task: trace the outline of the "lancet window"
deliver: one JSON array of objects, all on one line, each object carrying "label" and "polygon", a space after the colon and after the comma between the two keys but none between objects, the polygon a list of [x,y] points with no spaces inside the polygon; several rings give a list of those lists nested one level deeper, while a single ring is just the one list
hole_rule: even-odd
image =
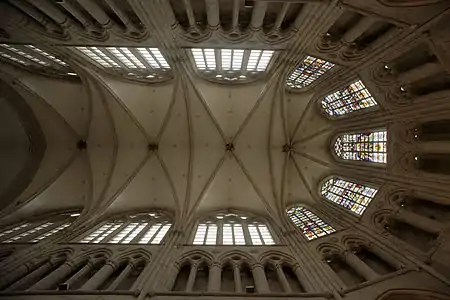
[{"label": "lancet window", "polygon": [[307,56],[300,65],[296,67],[294,71],[290,74],[287,80],[287,86],[291,88],[299,89],[307,87],[320,78],[324,74],[329,71],[335,66],[333,63],[317,58],[311,56]]},{"label": "lancet window", "polygon": [[8,227],[0,231],[0,243],[35,243],[45,239],[63,230],[71,225],[80,214],[78,213],[69,213],[65,214],[51,215],[44,219],[38,219]]},{"label": "lancet window", "polygon": [[339,135],[336,139],[334,145],[334,151],[338,157],[347,160],[353,160],[380,163],[387,163],[387,133],[386,129],[380,129],[378,130]]},{"label": "lancet window", "polygon": [[7,61],[25,68],[38,71],[43,71],[47,73],[63,76],[77,76],[67,63],[58,57],[58,55],[40,47],[33,45],[0,44],[0,58]]},{"label": "lancet window", "polygon": [[338,177],[334,177],[329,179],[322,185],[321,189],[321,193],[324,198],[337,204],[359,215],[362,215],[370,203],[376,195],[378,190],[375,188],[367,186],[353,182],[347,181]]},{"label": "lancet window", "polygon": [[275,51],[269,50],[258,50],[236,49],[214,49],[192,48],[191,52],[195,65],[198,71],[205,75],[209,75],[216,80],[227,80],[229,81],[244,80],[251,78],[266,71]]},{"label": "lancet window", "polygon": [[99,243],[122,244],[160,244],[163,240],[172,225],[169,218],[163,214],[158,212],[151,212],[149,213],[141,213],[122,218],[119,217],[101,224],[88,234],[78,241],[81,243]]},{"label": "lancet window", "polygon": [[303,234],[308,240],[312,240],[332,233],[336,231],[334,228],[308,209],[302,206],[297,205],[291,208],[287,209],[286,213],[294,225],[300,229]]},{"label": "lancet window", "polygon": [[322,107],[327,114],[334,117],[345,115],[352,112],[371,107],[378,105],[373,97],[365,86],[361,80],[357,80],[349,85],[328,95],[324,97],[321,103]]},{"label": "lancet window", "polygon": [[254,218],[249,217],[232,213],[222,213],[202,221],[198,224],[196,232],[194,237],[193,244],[198,245],[271,245],[275,244],[273,237],[267,225]]}]

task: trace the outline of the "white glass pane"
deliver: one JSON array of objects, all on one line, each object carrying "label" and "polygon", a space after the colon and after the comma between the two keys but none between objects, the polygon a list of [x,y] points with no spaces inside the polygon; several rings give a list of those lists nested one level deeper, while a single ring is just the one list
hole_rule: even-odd
[{"label": "white glass pane", "polygon": [[49,227],[50,226],[54,224],[52,222],[48,222],[33,228],[27,231],[17,235],[9,239],[2,242],[3,243],[10,243],[18,241],[23,238],[32,234],[45,230],[45,228]]},{"label": "white glass pane", "polygon": [[170,228],[171,226],[171,224],[165,224],[157,234],[155,238],[152,240],[151,244],[160,244],[162,240],[163,239]]},{"label": "white glass pane", "polygon": [[117,223],[110,227],[95,239],[91,242],[94,243],[99,243],[101,242],[108,236],[120,227],[124,223]]},{"label": "white glass pane", "polygon": [[273,239],[266,225],[258,225],[258,228],[261,236],[263,240],[265,245],[271,245],[275,244]]},{"label": "white glass pane", "polygon": [[113,226],[113,224],[111,223],[107,223],[96,230],[81,240],[80,243],[88,243],[90,242],[104,232]]},{"label": "white glass pane", "polygon": [[16,231],[18,231],[29,226],[31,224],[27,223],[25,224],[23,224],[15,227],[8,230],[6,230],[0,233],[0,237],[11,234],[12,233]]},{"label": "white glass pane", "polygon": [[141,244],[148,244],[151,239],[153,238],[157,231],[161,228],[162,224],[155,224],[150,227],[150,228],[142,237],[139,241],[138,243]]},{"label": "white glass pane", "polygon": [[63,66],[67,66],[68,64],[52,55],[32,45],[27,45],[25,46],[50,59],[55,62]]},{"label": "white glass pane", "polygon": [[141,223],[131,231],[129,235],[122,241],[121,240],[121,244],[127,244],[131,242],[148,224],[149,223],[143,222],[145,223]]},{"label": "white glass pane", "polygon": [[237,245],[245,245],[245,240],[242,225],[240,224],[236,224],[233,226],[234,232],[234,244]]},{"label": "white glass pane", "polygon": [[207,229],[207,225],[205,224],[199,224],[197,228],[197,232],[196,232],[193,244],[201,245],[204,244],[205,237]]},{"label": "white glass pane", "polygon": [[217,225],[213,224],[211,224],[208,226],[208,230],[206,239],[205,244],[208,245],[216,245],[217,243]]},{"label": "white glass pane", "polygon": [[223,239],[222,243],[225,245],[232,245],[234,244],[233,237],[232,228],[230,224],[224,224],[223,227]]},{"label": "white glass pane", "polygon": [[71,223],[65,223],[43,234],[32,240],[30,241],[33,242],[39,242],[39,241],[48,237],[64,229],[69,226],[70,226]]}]

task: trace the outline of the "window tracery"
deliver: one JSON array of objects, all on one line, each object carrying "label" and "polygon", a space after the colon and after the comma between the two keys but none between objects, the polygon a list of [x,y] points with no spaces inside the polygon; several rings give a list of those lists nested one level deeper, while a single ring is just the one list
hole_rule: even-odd
[{"label": "window tracery", "polygon": [[338,177],[334,177],[329,179],[322,185],[321,189],[321,193],[326,199],[335,203],[359,215],[363,214],[365,210],[376,195],[378,191],[376,188],[370,187],[356,183],[344,180]]},{"label": "window tracery", "polygon": [[50,216],[48,218],[24,223],[10,227],[0,232],[0,239],[1,243],[35,243],[45,239],[61,231],[70,226],[79,215],[78,213],[68,213],[66,214],[61,214]]},{"label": "window tracery", "polygon": [[87,235],[78,242],[82,243],[99,243],[122,244],[136,243],[139,244],[160,244],[166,235],[172,225],[169,219],[163,214],[153,212],[151,213],[144,213],[132,215],[125,219],[118,219],[104,223],[99,227]]},{"label": "window tracery", "polygon": [[347,160],[365,161],[379,163],[387,163],[387,133],[386,129],[379,129],[379,130],[348,134],[343,134],[338,136],[334,144],[334,151],[338,157]]},{"label": "window tracery", "polygon": [[309,210],[302,206],[297,205],[291,208],[286,211],[289,218],[293,224],[301,230],[303,234],[308,240],[312,240],[332,233],[336,231],[333,227],[324,221],[315,214]]},{"label": "window tracery", "polygon": [[235,49],[216,49],[192,48],[191,53],[197,70],[203,74],[215,79],[215,80],[240,81],[253,78],[265,72],[272,58],[274,51],[270,50],[257,50]]},{"label": "window tracery", "polygon": [[321,102],[322,107],[327,114],[334,117],[344,115],[352,112],[371,107],[379,105],[378,104],[365,86],[361,80],[357,80],[349,85],[326,96],[325,96]]},{"label": "window tracery", "polygon": [[287,86],[295,89],[299,89],[307,87],[320,78],[324,74],[332,69],[336,64],[317,58],[311,56],[307,56],[303,61],[289,76],[287,80]]},{"label": "window tracery", "polygon": [[197,227],[193,242],[194,245],[271,245],[275,244],[271,233],[267,225],[264,224],[253,218],[232,213],[227,213],[225,214],[219,214],[200,223]]}]

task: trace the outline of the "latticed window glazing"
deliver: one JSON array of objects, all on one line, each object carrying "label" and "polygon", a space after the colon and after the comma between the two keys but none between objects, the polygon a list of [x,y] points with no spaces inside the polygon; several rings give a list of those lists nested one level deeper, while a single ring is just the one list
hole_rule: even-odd
[{"label": "latticed window glazing", "polygon": [[229,213],[227,214],[220,214],[209,220],[201,222],[198,226],[194,237],[193,244],[198,245],[271,245],[275,244],[267,225],[261,223],[245,216],[241,216],[236,214]]},{"label": "latticed window glazing", "polygon": [[378,105],[373,97],[364,85],[362,81],[358,80],[345,87],[326,96],[324,98],[321,103],[324,110],[328,115],[333,116],[340,116],[356,111]]},{"label": "latticed window glazing", "polygon": [[45,220],[39,219],[22,224],[13,226],[0,231],[0,243],[35,243],[50,237],[70,226],[73,222],[80,214],[78,213],[64,213],[62,214],[49,215]]},{"label": "latticed window glazing", "polygon": [[99,243],[122,244],[136,243],[141,244],[160,244],[163,240],[172,225],[163,214],[153,213],[145,213],[129,216],[129,220],[113,220],[115,221],[105,223],[80,240],[79,243]]},{"label": "latticed window glazing", "polygon": [[386,163],[387,161],[387,132],[384,128],[380,130],[349,134],[339,135],[335,141],[334,148],[336,155],[341,158],[346,160],[369,161],[367,162]]},{"label": "latticed window glazing", "polygon": [[304,88],[310,85],[335,66],[333,63],[317,58],[311,56],[307,56],[303,61],[289,76],[286,83],[288,87],[297,89]]},{"label": "latticed window glazing", "polygon": [[252,75],[265,72],[272,58],[274,51],[270,50],[257,50],[235,49],[214,49],[192,48],[191,53],[197,70],[204,73],[212,73],[216,79],[233,81],[236,80],[243,80]]},{"label": "latticed window glazing", "polygon": [[300,229],[303,234],[308,240],[312,240],[332,233],[336,231],[333,227],[325,222],[315,214],[310,211],[304,207],[300,206],[296,206],[287,210],[287,214],[290,220]]},{"label": "latticed window glazing", "polygon": [[333,177],[328,180],[322,185],[321,190],[322,195],[327,199],[361,216],[375,196],[378,190],[375,188],[344,180],[338,177]]}]

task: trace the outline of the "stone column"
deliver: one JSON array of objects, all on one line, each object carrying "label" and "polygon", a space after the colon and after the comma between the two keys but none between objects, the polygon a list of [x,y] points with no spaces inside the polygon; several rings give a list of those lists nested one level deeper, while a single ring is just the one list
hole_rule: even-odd
[{"label": "stone column", "polygon": [[82,278],[88,274],[93,267],[94,264],[92,262],[88,261],[85,266],[72,276],[63,283],[67,284],[69,287],[72,285],[81,278]]},{"label": "stone column", "polygon": [[267,2],[260,1],[256,1],[252,12],[251,23],[251,27],[252,29],[257,30],[261,28],[262,27],[267,7]]},{"label": "stone column", "polygon": [[292,290],[286,278],[281,265],[279,264],[278,264],[274,267],[276,267],[276,270],[278,278],[280,282],[283,287],[284,291],[287,293],[291,293],[292,291]]},{"label": "stone column", "polygon": [[46,290],[51,289],[59,283],[72,272],[73,268],[73,267],[72,263],[68,262],[66,262],[57,269],[39,281],[31,287],[28,289],[33,290]]},{"label": "stone column", "polygon": [[77,0],[78,3],[99,23],[103,26],[107,26],[110,22],[110,18],[109,17],[102,8],[98,6],[97,1],[87,0]]},{"label": "stone column", "polygon": [[354,254],[350,251],[346,251],[343,255],[346,263],[361,276],[366,280],[372,280],[378,277],[379,275],[368,266],[360,259]]},{"label": "stone column", "polygon": [[207,12],[207,16],[208,24],[210,27],[215,28],[219,25],[220,21],[219,3],[218,0],[206,0],[206,4],[205,2]]},{"label": "stone column", "polygon": [[398,270],[402,268],[403,266],[403,264],[387,253],[381,249],[376,246],[372,245],[370,245],[367,249],[367,251],[371,252],[375,255],[377,256],[396,270]]},{"label": "stone column", "polygon": [[129,262],[125,268],[124,268],[120,274],[111,284],[107,289],[110,290],[116,290],[120,283],[127,278],[134,269],[134,266],[132,262]]},{"label": "stone column", "polygon": [[89,279],[80,289],[81,290],[94,290],[98,289],[101,285],[114,271],[115,270],[115,266],[113,262],[110,262],[106,264]]},{"label": "stone column", "polygon": [[209,270],[208,287],[208,292],[217,292],[221,290],[221,275],[222,269],[221,265],[214,263],[209,266]]},{"label": "stone column", "polygon": [[365,32],[374,23],[372,18],[367,17],[362,17],[357,23],[357,24],[352,27],[344,34],[343,39],[346,43],[351,43],[353,42]]},{"label": "stone column", "polygon": [[197,273],[197,267],[199,267],[195,264],[192,264],[191,267],[190,272],[186,286],[186,292],[191,292],[193,288],[195,281]]},{"label": "stone column", "polygon": [[257,292],[261,294],[266,293],[270,293],[270,289],[265,275],[264,268],[261,264],[254,264],[252,268],[252,272]]},{"label": "stone column", "polygon": [[420,229],[424,231],[438,235],[441,231],[443,227],[442,223],[422,216],[418,214],[404,210],[400,210],[396,217],[398,219],[412,226]]},{"label": "stone column", "polygon": [[433,75],[438,73],[444,70],[439,63],[429,62],[431,63],[425,63],[414,68],[404,73],[399,74],[398,79],[399,77],[399,80],[405,83],[411,83]]},{"label": "stone column", "polygon": [[44,264],[15,283],[6,289],[6,291],[20,290],[34,281],[36,281],[43,277],[43,276],[54,268],[54,263],[51,261],[49,261]]},{"label": "stone column", "polygon": [[242,283],[240,271],[240,268],[238,264],[234,264],[233,267],[234,276],[235,292],[239,292],[239,293],[243,292],[242,287]]},{"label": "stone column", "polygon": [[305,291],[308,292],[313,292],[314,290],[313,286],[310,284],[307,278],[307,276],[302,270],[299,264],[298,264],[293,267],[293,269],[294,271],[298,281],[300,282],[300,284]]},{"label": "stone column", "polygon": [[0,278],[0,290],[1,290],[7,287],[7,286],[23,277],[28,273],[37,265],[41,265],[44,261],[32,261],[22,265],[13,271],[7,274],[3,274]]}]

